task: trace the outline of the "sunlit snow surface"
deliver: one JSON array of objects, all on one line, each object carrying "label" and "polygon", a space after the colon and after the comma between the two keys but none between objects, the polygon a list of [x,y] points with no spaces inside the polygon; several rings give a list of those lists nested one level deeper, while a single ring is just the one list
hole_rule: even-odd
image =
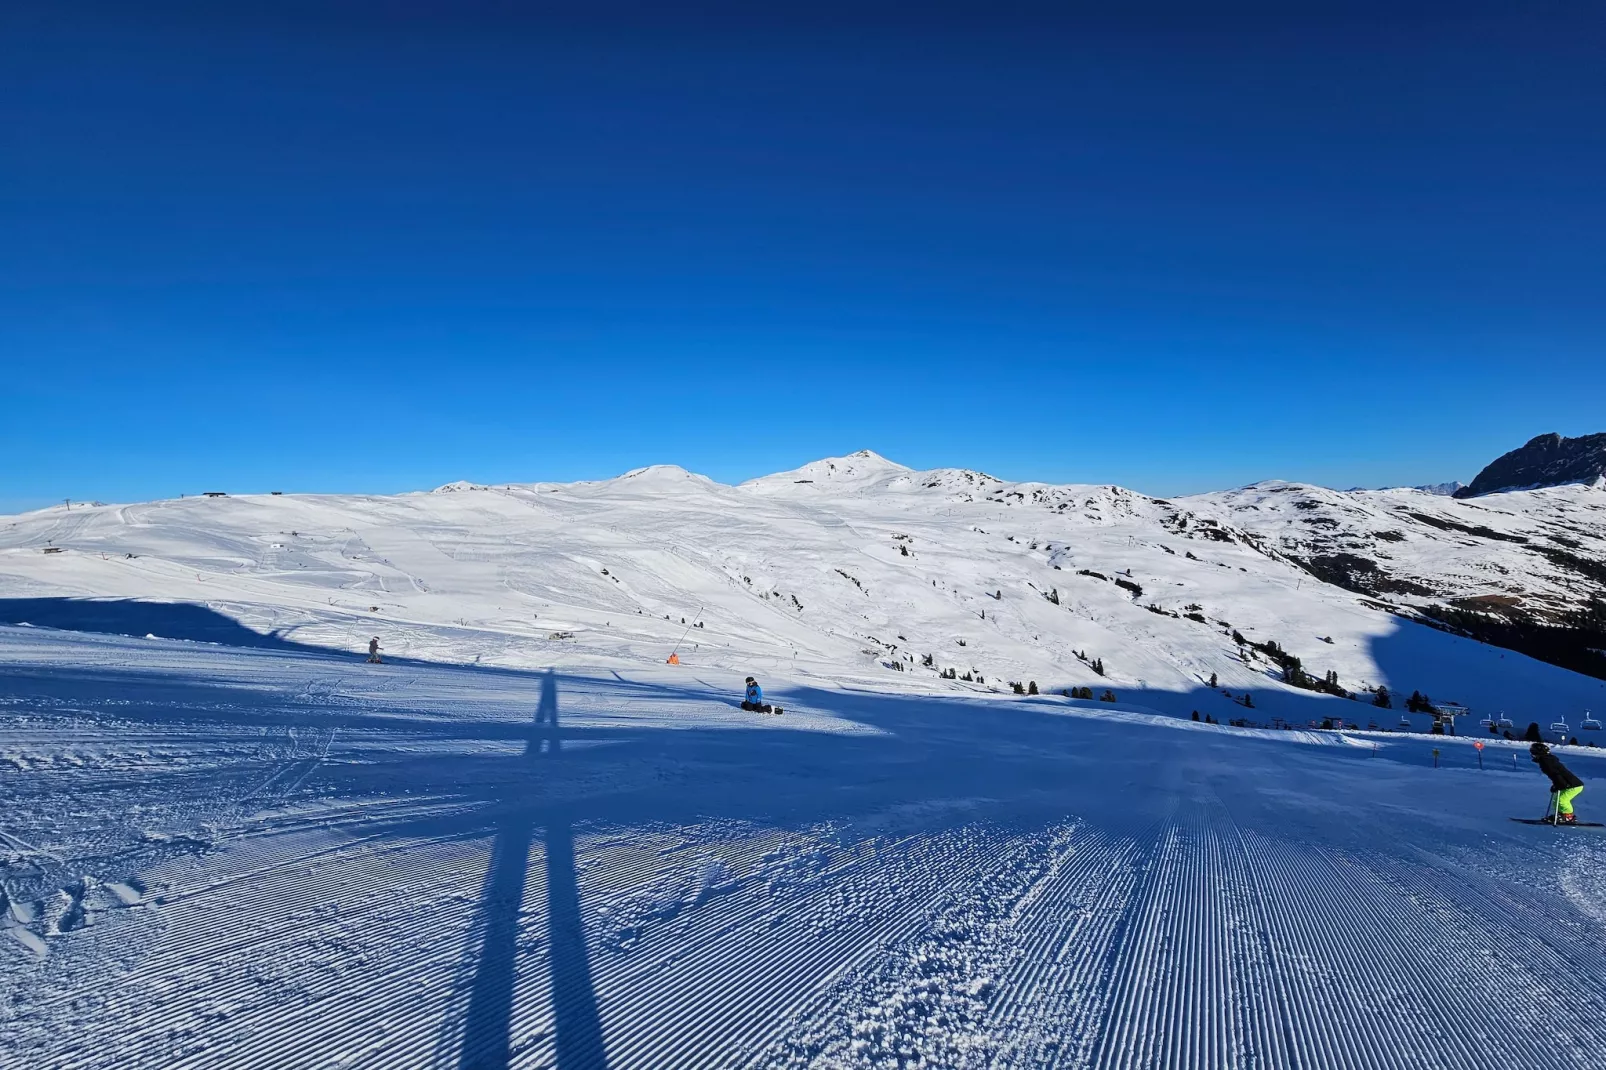
[{"label": "sunlit snow surface", "polygon": [[[666,465],[595,483],[447,487],[403,496],[259,495],[51,509],[0,520],[0,621],[238,643],[254,635],[285,644],[359,652],[377,635],[387,656],[526,669],[632,669],[661,664],[677,648],[684,663],[718,674],[832,683],[852,679],[879,690],[1008,691],[1008,681],[1036,681],[1045,691],[1087,686],[1166,713],[1242,716],[1241,696],[1252,691],[1259,718],[1370,720],[1364,705],[1329,701],[1281,685],[1277,667],[1262,658],[1241,659],[1230,633],[1282,645],[1318,677],[1331,670],[1351,692],[1381,685],[1469,705],[1481,715],[1578,726],[1584,709],[1606,710],[1606,684],[1406,622],[1372,599],[1319,582],[1287,557],[1351,552],[1377,561],[1389,575],[1440,593],[1388,597],[1407,606],[1478,595],[1513,598],[1535,611],[1569,607],[1606,590],[1540,552],[1570,546],[1573,557],[1606,559],[1606,491],[1585,486],[1486,497],[1465,503],[1416,491],[1340,493],[1281,483],[1169,502],[1113,487],[1005,483],[969,470],[912,471],[869,453],[815,463],[733,487]],[[984,678],[983,686],[938,680],[941,669]],[[1441,527],[1446,521],[1499,534],[1491,539]],[[86,607],[70,599],[122,600]],[[1076,653],[1105,666],[1100,677]]]},{"label": "sunlit snow surface", "polygon": [[[1515,745],[1490,744],[1480,773],[1470,741],[1241,731],[1056,699],[880,694],[841,686],[778,686],[784,717],[744,715],[722,680],[666,669],[580,675],[410,664],[369,666],[356,657],[0,628],[0,824],[5,844],[6,934],[0,940],[0,1064],[19,1066],[605,1066],[1596,1067],[1606,1064],[1605,830],[1533,828],[1506,819],[1544,809],[1543,784]],[[1594,785],[1606,763],[1569,758]]]},{"label": "sunlit snow surface", "polygon": [[[1007,484],[967,470],[915,471],[859,454],[729,488],[672,467],[589,484],[451,488],[397,497],[268,495],[49,510],[0,520],[0,1062],[25,1067],[1246,1067],[1599,1067],[1606,1064],[1606,831],[1517,825],[1545,810],[1546,784],[1516,744],[1436,738],[1417,733],[1241,730],[1186,721],[1189,712],[1306,724],[1332,716],[1397,730],[1403,713],[1287,687],[1264,658],[1241,657],[1230,631],[1278,643],[1350,688],[1419,689],[1525,725],[1606,712],[1606,684],[1405,621],[1290,564],[1291,553],[1362,552],[1448,596],[1504,595],[1564,606],[1595,589],[1535,549],[1556,533],[1598,558],[1606,492],[1581,486],[1455,502],[1405,490],[1342,495],[1279,483],[1168,503],[1115,488]],[[1571,747],[1563,756],[1588,782],[1580,813],[1606,814],[1606,763]],[[1008,680],[1115,691],[1114,704],[1010,694]],[[749,672],[787,712],[768,718],[735,707]],[[1405,514],[1497,531],[1470,536]],[[363,663],[373,635],[388,661]]]}]

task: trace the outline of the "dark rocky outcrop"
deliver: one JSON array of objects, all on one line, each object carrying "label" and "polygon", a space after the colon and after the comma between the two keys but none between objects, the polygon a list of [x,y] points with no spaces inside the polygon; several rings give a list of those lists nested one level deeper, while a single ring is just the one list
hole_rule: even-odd
[{"label": "dark rocky outcrop", "polygon": [[1606,433],[1570,438],[1551,433],[1535,437],[1523,446],[1503,455],[1484,468],[1472,482],[1454,493],[1455,498],[1462,499],[1509,489],[1592,482],[1606,475]]}]

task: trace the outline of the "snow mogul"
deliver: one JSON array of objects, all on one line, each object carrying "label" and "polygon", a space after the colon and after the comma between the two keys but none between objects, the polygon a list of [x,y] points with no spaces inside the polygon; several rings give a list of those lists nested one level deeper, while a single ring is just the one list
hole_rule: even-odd
[{"label": "snow mogul", "polygon": [[[1530,748],[1531,760],[1539,765],[1540,770],[1549,777],[1555,799],[1553,820],[1557,823],[1575,823],[1573,800],[1582,792],[1584,785],[1581,779],[1559,761],[1544,742],[1534,742]],[[1551,819],[1547,813],[1547,820]]]},{"label": "snow mogul", "polygon": [[741,704],[741,708],[746,711],[779,714],[783,712],[781,709],[764,703],[761,687],[751,675],[745,678],[746,687],[744,700]]}]

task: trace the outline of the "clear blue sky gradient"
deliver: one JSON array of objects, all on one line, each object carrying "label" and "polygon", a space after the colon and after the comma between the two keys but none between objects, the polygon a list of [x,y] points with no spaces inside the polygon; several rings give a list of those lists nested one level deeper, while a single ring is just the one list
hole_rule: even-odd
[{"label": "clear blue sky gradient", "polygon": [[0,511],[71,499],[135,500],[208,490],[399,491],[447,482],[601,478],[645,463],[676,463],[729,482],[866,447],[917,467],[961,465],[1020,480],[1115,482],[1167,495],[1279,477],[1343,486],[1469,479],[1487,460],[1538,433],[1606,431],[1606,10],[1595,4],[1139,4],[1051,15],[1020,5],[723,10],[589,5],[586,19],[510,4],[336,3],[244,15],[236,5],[4,5],[0,45]]}]

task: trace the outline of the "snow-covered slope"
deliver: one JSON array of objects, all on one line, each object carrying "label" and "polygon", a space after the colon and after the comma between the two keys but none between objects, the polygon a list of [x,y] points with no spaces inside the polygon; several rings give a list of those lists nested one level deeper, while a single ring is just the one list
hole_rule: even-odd
[{"label": "snow-covered slope", "polygon": [[1404,605],[1462,602],[1521,605],[1544,617],[1557,617],[1606,592],[1606,491],[1585,484],[1487,495],[1469,501],[1412,489],[1340,492],[1302,484],[1268,481],[1240,489],[1184,499],[1188,506],[1254,533],[1274,549],[1304,564],[1317,574]]},{"label": "snow-covered slope", "polygon": [[[1558,616],[1592,596],[1604,494],[1580,487],[1452,501],[1412,490],[1343,494],[1278,483],[1169,502],[1109,486],[1018,485],[965,469],[919,472],[861,453],[731,487],[664,465],[589,484],[451,485],[398,497],[269,495],[51,509],[0,522],[0,1066],[74,1067],[895,1067],[1578,1068],[1606,1066],[1603,830],[1515,824],[1545,808],[1546,786],[1517,741],[1195,724],[1184,716],[1398,725],[1403,712],[1284,683],[1270,640],[1353,692],[1381,684],[1540,724],[1606,709],[1606,683],[1407,619],[1444,601],[1499,597]],[[777,718],[739,710],[737,680],[751,671],[787,711]],[[1008,680],[1109,691],[1112,701],[1012,694]],[[1602,752],[1566,746],[1564,760],[1592,785],[1606,773]],[[369,636],[380,636],[388,663],[362,662]]]},{"label": "snow-covered slope", "polygon": [[[1166,502],[1117,487],[1012,483],[966,469],[917,472],[865,451],[730,487],[668,465],[591,483],[486,486],[463,483],[401,496],[259,495],[51,509],[0,521],[0,620],[250,644],[258,638],[359,652],[376,635],[390,656],[513,667],[658,665],[675,649],[686,667],[730,677],[855,680],[893,689],[1006,690],[1011,681],[1115,691],[1120,700],[1183,715],[1371,719],[1370,708],[1283,685],[1277,666],[1232,639],[1278,643],[1318,677],[1331,670],[1352,694],[1381,685],[1544,722],[1582,707],[1606,707],[1606,684],[1416,624],[1386,610],[1452,599],[1516,599],[1557,612],[1602,588],[1568,564],[1606,550],[1606,494],[1580,486],[1458,501],[1412,490],[1343,493],[1282,483]],[[141,600],[83,607],[63,599]],[[1308,569],[1348,583],[1352,590],[1319,581]],[[201,607],[181,614],[145,602]]]},{"label": "snow-covered slope", "polygon": [[[785,687],[783,718],[743,714],[722,687],[665,667],[559,676],[422,664],[366,666],[338,656],[0,627],[0,956],[0,1066],[57,1068],[412,1067],[702,1068],[1308,1068],[1312,1070],[1590,1070],[1606,1064],[1603,830],[1537,828],[1506,820],[1543,809],[1544,783],[1516,744],[1325,732],[1268,732],[1201,725],[1059,698],[894,695],[847,687]],[[1567,760],[1594,784],[1606,762],[1582,755]]]}]

